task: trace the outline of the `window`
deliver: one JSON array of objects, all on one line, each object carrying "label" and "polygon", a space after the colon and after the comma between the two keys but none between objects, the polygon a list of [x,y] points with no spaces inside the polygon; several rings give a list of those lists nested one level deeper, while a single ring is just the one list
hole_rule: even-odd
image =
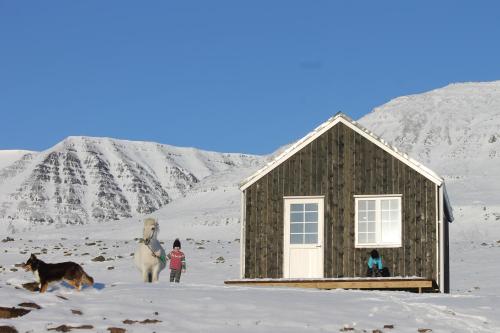
[{"label": "window", "polygon": [[382,196],[355,196],[355,245],[357,248],[368,247],[401,247],[401,232],[402,228],[401,209],[401,195],[384,195]]},{"label": "window", "polygon": [[314,244],[318,242],[318,203],[292,203],[290,206],[290,244]]}]

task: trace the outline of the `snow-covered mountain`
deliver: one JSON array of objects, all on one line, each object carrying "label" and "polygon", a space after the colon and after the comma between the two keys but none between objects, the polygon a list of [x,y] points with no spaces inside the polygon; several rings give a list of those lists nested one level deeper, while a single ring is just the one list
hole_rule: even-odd
[{"label": "snow-covered mountain", "polygon": [[[14,153],[2,152],[0,156],[5,165],[0,170],[0,219],[17,222],[25,221],[34,224],[79,224],[95,221],[116,220],[153,212],[189,192],[201,187],[205,179],[223,173],[249,174],[263,163],[263,158],[244,154],[229,154],[204,151],[192,148],[182,148],[148,142],[139,142],[119,140],[107,138],[70,137],[44,152],[25,152],[13,157]],[[233,184],[234,188],[240,179],[235,179]],[[3,155],[10,157],[10,161],[4,160]]]},{"label": "snow-covered mountain", "polygon": [[1,169],[13,163],[23,157],[23,156],[27,154],[32,153],[31,151],[23,150],[0,150],[0,169]]},{"label": "snow-covered mountain", "polygon": [[[70,137],[44,152],[14,151],[0,151],[0,220],[17,224],[24,221],[33,224],[78,224],[90,222],[131,218],[155,212],[160,217],[164,211],[175,217],[174,207],[183,207],[181,211],[188,212],[190,205],[209,208],[211,204],[207,202],[200,206],[200,200],[213,202],[213,207],[225,207],[226,218],[237,219],[239,206],[237,183],[263,165],[271,157],[208,152],[190,148],[181,148],[156,143],[127,141],[106,138]],[[496,196],[500,191],[500,82],[496,82],[454,84],[425,93],[397,98],[375,109],[358,121],[364,126],[398,148],[445,177],[453,205],[499,205]],[[202,218],[203,212],[193,214],[193,219],[203,224],[223,224],[224,216],[218,216],[216,222]],[[168,203],[181,198],[177,205],[166,207]]]},{"label": "snow-covered mountain", "polygon": [[390,143],[444,177],[453,203],[463,205],[479,204],[484,205],[499,204],[498,196],[500,189],[500,81],[493,82],[453,84],[421,94],[399,97],[377,108],[359,120],[361,124]]}]

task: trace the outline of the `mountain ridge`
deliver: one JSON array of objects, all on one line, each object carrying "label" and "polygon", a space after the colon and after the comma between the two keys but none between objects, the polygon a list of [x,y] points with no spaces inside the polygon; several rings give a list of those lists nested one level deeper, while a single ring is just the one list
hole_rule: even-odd
[{"label": "mountain ridge", "polygon": [[71,136],[42,152],[27,154],[9,166],[0,169],[0,181],[2,185],[0,217],[12,221],[23,220],[31,223],[54,224],[82,224],[94,220],[100,221],[120,219],[153,212],[179,197],[183,196],[201,180],[213,174],[237,167],[248,168],[259,164],[260,158],[252,155],[210,152],[191,148],[178,147],[150,142],[145,142],[78,136]]}]

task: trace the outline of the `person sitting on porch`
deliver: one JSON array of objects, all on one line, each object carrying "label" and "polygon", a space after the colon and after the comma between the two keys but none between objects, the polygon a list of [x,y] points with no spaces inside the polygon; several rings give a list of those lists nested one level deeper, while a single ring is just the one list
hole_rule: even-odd
[{"label": "person sitting on porch", "polygon": [[377,250],[376,251],[375,249],[371,251],[369,260],[368,261],[367,277],[379,277],[381,276],[386,277],[390,276],[389,271],[387,267],[383,267],[383,264],[382,259]]}]

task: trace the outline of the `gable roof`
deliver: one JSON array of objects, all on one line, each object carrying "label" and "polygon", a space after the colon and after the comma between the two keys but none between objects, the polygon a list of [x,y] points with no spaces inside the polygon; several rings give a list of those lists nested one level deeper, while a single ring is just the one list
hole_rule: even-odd
[{"label": "gable roof", "polygon": [[441,177],[431,170],[389,144],[379,137],[374,134],[346,115],[342,113],[338,113],[332,117],[301,139],[296,142],[266,165],[249,177],[243,180],[240,184],[240,190],[243,191],[249,187],[300,150],[326,132],[336,124],[341,123],[347,126],[379,147],[424,176],[440,187],[445,181]]}]

